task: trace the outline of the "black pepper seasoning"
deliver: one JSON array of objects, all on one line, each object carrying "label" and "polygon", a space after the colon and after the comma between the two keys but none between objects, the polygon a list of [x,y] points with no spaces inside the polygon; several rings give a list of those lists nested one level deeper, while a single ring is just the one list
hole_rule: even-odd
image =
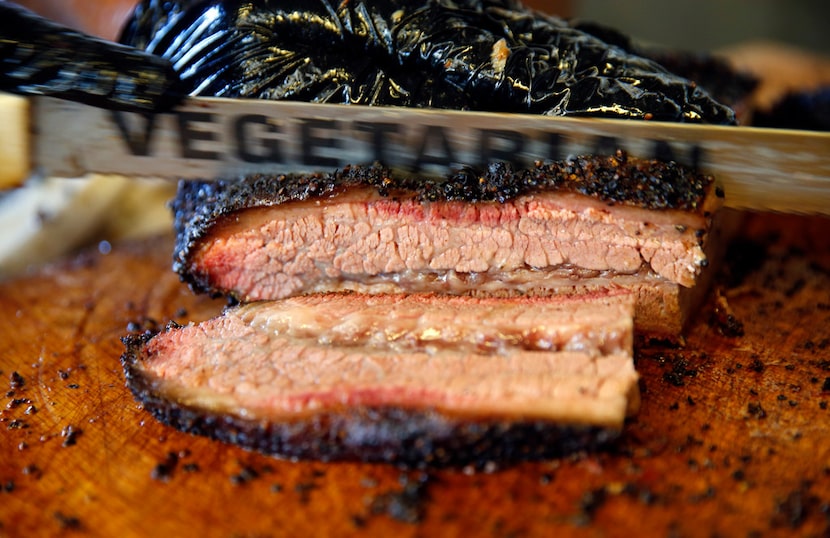
[{"label": "black pepper seasoning", "polygon": [[748,410],[749,415],[760,420],[766,418],[767,414],[760,403],[749,403],[747,407],[747,412]]},{"label": "black pepper seasoning", "polygon": [[62,529],[71,530],[79,530],[81,527],[81,521],[77,517],[64,514],[58,511],[53,514]]},{"label": "black pepper seasoning", "polygon": [[230,479],[232,484],[237,485],[243,485],[259,477],[260,473],[252,467],[245,465],[247,466],[243,466],[239,473],[232,475]]},{"label": "black pepper seasoning", "polygon": [[84,432],[81,429],[73,427],[72,425],[67,425],[61,432],[61,436],[64,437],[62,444],[63,447],[69,447],[74,446],[77,442],[78,437]]},{"label": "black pepper seasoning", "polygon": [[10,377],[10,389],[14,390],[21,388],[25,385],[25,379],[17,371],[13,371]]},{"label": "black pepper seasoning", "polygon": [[151,478],[158,481],[166,482],[170,479],[178,463],[179,459],[178,454],[174,452],[169,452],[165,461],[157,464],[151,472]]}]

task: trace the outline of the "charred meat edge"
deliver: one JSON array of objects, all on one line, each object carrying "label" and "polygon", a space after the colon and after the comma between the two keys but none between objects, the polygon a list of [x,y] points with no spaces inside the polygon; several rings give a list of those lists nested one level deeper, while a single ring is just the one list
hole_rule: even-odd
[{"label": "charred meat edge", "polygon": [[122,356],[128,386],[137,400],[160,422],[190,434],[199,435],[270,455],[294,459],[317,459],[323,461],[354,461],[390,463],[409,468],[473,466],[480,469],[493,462],[510,463],[557,458],[582,450],[595,450],[607,445],[620,435],[618,429],[599,426],[557,424],[541,421],[460,420],[432,410],[357,407],[319,414],[307,420],[276,422],[242,418],[231,414],[195,409],[167,399],[156,391],[152,381],[143,375],[138,365],[146,335],[124,337],[127,350]]},{"label": "charred meat edge", "polygon": [[414,409],[356,406],[309,415],[300,419],[276,421],[242,417],[228,412],[199,409],[182,403],[173,398],[141,369],[144,345],[158,333],[147,332],[122,338],[127,350],[121,356],[127,385],[138,402],[160,422],[187,433],[206,437],[270,455],[290,459],[314,459],[324,461],[354,461],[388,463],[407,468],[437,468],[470,466],[481,468],[494,463],[504,464],[558,458],[583,450],[594,451],[609,445],[621,434],[619,428],[607,426],[558,423],[540,420],[514,420],[458,417],[432,409]]},{"label": "charred meat edge", "polygon": [[187,181],[180,183],[179,192],[172,206],[175,214],[176,242],[173,267],[195,292],[218,293],[189,270],[189,258],[215,226],[238,211],[318,199],[332,199],[346,192],[368,189],[381,197],[414,196],[426,201],[457,201],[502,203],[525,194],[559,192],[580,196],[611,206],[618,205],[624,209],[653,211],[655,220],[677,220],[680,225],[699,225],[706,228],[722,197],[711,176],[700,174],[675,163],[636,159],[618,151],[613,157],[583,157],[515,171],[506,163],[491,165],[485,174],[466,169],[451,177],[440,180],[419,177],[401,176],[379,166],[351,166],[331,174],[316,174],[248,177],[244,180],[207,182]]}]

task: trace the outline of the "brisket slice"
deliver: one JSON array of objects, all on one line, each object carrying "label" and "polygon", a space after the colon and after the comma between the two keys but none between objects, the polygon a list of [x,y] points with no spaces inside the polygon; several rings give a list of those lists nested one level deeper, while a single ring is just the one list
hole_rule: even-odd
[{"label": "brisket slice", "polygon": [[637,160],[620,153],[612,157],[581,158],[514,172],[508,165],[495,165],[480,175],[468,170],[441,181],[399,177],[380,168],[351,167],[331,175],[258,177],[236,182],[182,182],[174,204],[177,241],[174,267],[193,289],[247,301],[279,299],[302,294],[341,291],[368,293],[435,293],[496,296],[546,296],[620,287],[633,291],[638,298],[635,319],[638,330],[668,336],[680,332],[689,306],[701,289],[694,287],[708,260],[704,249],[714,208],[719,204],[712,179],[671,163]]},{"label": "brisket slice", "polygon": [[221,317],[196,325],[170,327],[155,336],[143,335],[124,338],[127,350],[122,359],[131,391],[159,420],[182,430],[208,436],[278,456],[338,460],[384,461],[409,466],[473,465],[552,457],[605,444],[619,433],[626,415],[638,407],[638,386],[632,358],[632,297],[618,291],[557,300],[524,298],[506,300],[426,295],[380,295],[343,294],[313,295],[229,308]]}]

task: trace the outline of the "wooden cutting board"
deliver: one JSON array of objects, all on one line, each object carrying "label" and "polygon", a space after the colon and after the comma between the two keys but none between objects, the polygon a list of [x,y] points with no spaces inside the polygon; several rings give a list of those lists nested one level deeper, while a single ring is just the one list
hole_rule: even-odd
[{"label": "wooden cutting board", "polygon": [[[419,473],[378,465],[281,461],[177,432],[157,423],[135,403],[125,387],[118,359],[128,327],[198,320],[217,315],[223,304],[192,295],[170,270],[171,238],[115,246],[108,254],[94,250],[0,286],[0,536],[70,535],[99,536],[492,536],[724,536],[830,536],[830,219],[752,215],[713,293],[691,327],[684,348],[651,344],[636,349],[637,366],[642,376],[643,406],[613,451],[474,474],[462,470]],[[743,336],[728,335],[730,324],[716,321],[716,293],[722,293],[744,330]]]}]

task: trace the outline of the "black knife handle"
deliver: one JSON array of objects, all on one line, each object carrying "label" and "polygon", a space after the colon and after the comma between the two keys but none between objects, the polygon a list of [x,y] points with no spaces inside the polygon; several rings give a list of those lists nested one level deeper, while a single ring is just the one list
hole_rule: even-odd
[{"label": "black knife handle", "polygon": [[0,0],[0,90],[24,95],[45,95],[79,102],[106,109],[142,112],[160,112],[171,108],[185,96],[181,89],[181,80],[169,60],[139,50],[74,31],[43,18],[21,7]]}]

